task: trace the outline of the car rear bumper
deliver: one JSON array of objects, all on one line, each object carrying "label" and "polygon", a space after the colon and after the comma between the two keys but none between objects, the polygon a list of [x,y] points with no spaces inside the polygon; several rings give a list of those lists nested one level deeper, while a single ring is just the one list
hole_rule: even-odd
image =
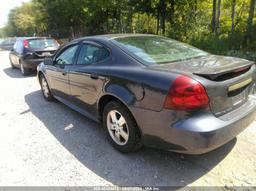
[{"label": "car rear bumper", "polygon": [[233,139],[253,122],[256,116],[256,100],[250,99],[247,103],[230,113],[218,118],[211,113],[199,114],[182,111],[172,111],[164,110],[160,112],[154,112],[146,110],[142,111],[139,109],[132,108],[132,112],[135,114],[135,118],[142,132],[142,138],[144,145],[157,148],[178,152],[190,154],[202,154],[213,150],[219,147]]},{"label": "car rear bumper", "polygon": [[22,60],[22,61],[24,68],[26,68],[36,70],[38,65],[42,62],[43,62],[44,59],[42,58],[38,59],[26,59]]}]

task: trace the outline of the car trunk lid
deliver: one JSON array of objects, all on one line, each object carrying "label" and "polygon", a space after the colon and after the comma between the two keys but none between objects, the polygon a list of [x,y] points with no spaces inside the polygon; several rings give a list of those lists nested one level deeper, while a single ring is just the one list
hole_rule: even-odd
[{"label": "car trunk lid", "polygon": [[210,110],[217,116],[222,115],[235,109],[240,106],[248,100],[249,95],[254,93],[255,89],[255,71],[256,71],[254,63],[243,59],[238,58],[209,55],[210,56],[183,61],[151,66],[153,68],[158,70],[174,72],[180,74],[189,76],[195,79],[201,83],[205,88],[209,97],[210,101]]}]

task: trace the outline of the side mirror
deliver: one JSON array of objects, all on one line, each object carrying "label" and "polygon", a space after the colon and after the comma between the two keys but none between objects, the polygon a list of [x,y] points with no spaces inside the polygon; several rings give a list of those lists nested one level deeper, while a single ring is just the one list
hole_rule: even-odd
[{"label": "side mirror", "polygon": [[53,65],[56,65],[57,63],[57,61],[55,60],[53,60]]},{"label": "side mirror", "polygon": [[44,62],[45,65],[54,65],[54,62],[52,57],[45,57]]}]

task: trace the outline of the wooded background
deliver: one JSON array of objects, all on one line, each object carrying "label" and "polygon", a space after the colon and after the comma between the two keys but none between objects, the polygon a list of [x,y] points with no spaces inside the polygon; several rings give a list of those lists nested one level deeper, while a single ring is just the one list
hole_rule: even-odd
[{"label": "wooded background", "polygon": [[61,39],[63,38],[72,39],[82,36],[111,33],[148,33],[162,35],[191,44],[197,47],[212,53],[219,54],[242,57],[256,61],[256,29],[255,25],[256,19],[255,8],[256,4],[256,0],[52,0],[51,0],[33,0],[30,2],[24,3],[19,7],[12,9],[9,14],[8,21],[5,27],[0,29],[0,34],[2,37],[11,36],[52,36]]}]

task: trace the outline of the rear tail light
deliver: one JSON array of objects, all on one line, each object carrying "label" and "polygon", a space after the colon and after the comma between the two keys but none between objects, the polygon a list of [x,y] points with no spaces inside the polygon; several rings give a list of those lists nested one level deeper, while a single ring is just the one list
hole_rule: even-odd
[{"label": "rear tail light", "polygon": [[24,40],[23,43],[24,48],[29,48],[29,44],[28,40]]},{"label": "rear tail light", "polygon": [[180,76],[175,79],[168,93],[164,104],[164,108],[168,109],[185,110],[189,109],[190,110],[195,109],[199,109],[207,107],[209,103],[209,99],[207,94],[203,86],[198,82],[186,76]]}]

